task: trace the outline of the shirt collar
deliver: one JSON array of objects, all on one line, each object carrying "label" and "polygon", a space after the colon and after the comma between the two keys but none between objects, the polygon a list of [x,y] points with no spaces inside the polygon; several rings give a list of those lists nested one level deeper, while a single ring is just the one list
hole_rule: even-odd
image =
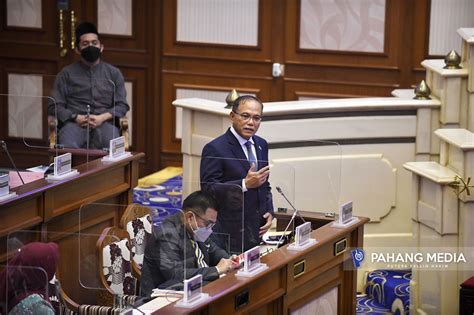
[{"label": "shirt collar", "polygon": [[253,140],[253,137],[252,137],[248,140],[239,135],[233,127],[232,125],[230,128],[230,130],[235,137],[236,137],[239,142],[241,146],[244,146],[247,141],[250,141],[254,146],[255,144]]}]

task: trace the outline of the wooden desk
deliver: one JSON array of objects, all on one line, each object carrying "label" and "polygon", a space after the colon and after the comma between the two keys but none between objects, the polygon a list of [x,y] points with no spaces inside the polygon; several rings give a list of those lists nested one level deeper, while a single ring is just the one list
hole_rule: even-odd
[{"label": "wooden desk", "polygon": [[[328,217],[323,213],[319,212],[303,211],[298,211],[299,215],[296,216],[294,221],[295,221],[294,227],[298,226],[303,223],[302,216],[306,222],[311,222],[311,226],[313,230],[315,230],[335,220],[338,217]],[[275,217],[277,220],[277,228],[276,226],[277,231],[284,231],[293,214],[293,210],[289,210],[286,212],[281,212],[279,211],[275,212]]]},{"label": "wooden desk", "polygon": [[[368,222],[368,218],[360,218],[360,222],[348,227],[339,229],[327,224],[312,232],[312,237],[318,240],[317,244],[301,252],[290,251],[285,246],[263,257],[262,261],[270,267],[265,271],[252,279],[242,278],[237,278],[234,271],[226,276],[203,287],[203,292],[210,294],[210,300],[204,304],[192,309],[178,308],[171,304],[153,314],[231,314],[235,313],[268,314],[288,314],[299,309],[305,304],[313,302],[324,295],[329,298],[328,303],[333,305],[337,303],[337,314],[355,314],[356,302],[356,283],[357,275],[352,266],[350,249],[356,247],[362,248],[363,242],[363,225]],[[334,253],[335,244],[345,239],[347,243],[346,250],[338,255]],[[304,272],[295,274],[295,266],[304,264]],[[236,304],[240,297],[241,304],[248,295],[248,303],[238,308]]]},{"label": "wooden desk", "polygon": [[[78,232],[89,235],[99,235],[105,227],[118,226],[125,205],[132,203],[133,189],[138,184],[138,161],[144,157],[144,153],[134,153],[131,157],[112,163],[103,163],[100,159],[78,166],[79,175],[59,182],[52,183],[42,179],[18,187],[14,189],[18,196],[12,199],[0,203],[0,263],[5,262],[7,258],[7,238],[17,237],[21,242],[30,242],[36,240],[57,242],[59,246],[61,255],[59,269],[62,285],[67,294],[74,300],[86,304],[95,304],[96,297],[93,290],[85,289],[85,285],[78,280],[79,263],[87,261],[95,265],[96,250],[94,237],[83,238],[83,243],[79,242]],[[107,205],[97,205],[80,209],[83,204],[99,202]],[[92,279],[99,278],[91,274]],[[27,230],[32,232],[17,232]]]}]

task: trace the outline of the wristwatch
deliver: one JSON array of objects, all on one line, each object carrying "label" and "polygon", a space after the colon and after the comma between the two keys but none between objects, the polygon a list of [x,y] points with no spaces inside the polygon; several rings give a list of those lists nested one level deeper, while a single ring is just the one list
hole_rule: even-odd
[{"label": "wristwatch", "polygon": [[69,120],[71,120],[69,121],[75,122],[78,115],[77,113],[73,113],[73,115],[72,113]]}]

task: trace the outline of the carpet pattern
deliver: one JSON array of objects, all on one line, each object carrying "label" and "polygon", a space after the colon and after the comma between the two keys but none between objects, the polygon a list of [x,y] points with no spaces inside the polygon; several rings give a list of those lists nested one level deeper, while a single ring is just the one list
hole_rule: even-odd
[{"label": "carpet pattern", "polygon": [[402,315],[409,314],[410,294],[409,288],[411,277],[411,270],[385,270],[381,269],[368,272],[366,282],[367,284],[365,294],[357,298],[357,314],[391,314]]},{"label": "carpet pattern", "polygon": [[161,183],[145,187],[136,187],[133,192],[133,202],[152,208],[152,218],[154,226],[159,226],[164,218],[180,211],[182,204],[182,176],[178,175],[167,180]]}]

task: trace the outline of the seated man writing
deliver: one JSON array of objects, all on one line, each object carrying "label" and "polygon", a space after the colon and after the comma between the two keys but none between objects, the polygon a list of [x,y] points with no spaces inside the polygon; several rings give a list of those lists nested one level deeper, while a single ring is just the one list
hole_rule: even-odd
[{"label": "seated man writing", "polygon": [[84,148],[89,141],[89,148],[101,149],[109,147],[109,140],[119,136],[119,130],[115,123],[114,119],[124,117],[129,109],[126,99],[126,93],[123,76],[119,69],[101,60],[101,56],[104,46],[100,41],[96,27],[92,23],[83,22],[76,29],[76,53],[82,56],[80,60],[66,67],[57,75],[51,100],[48,109],[49,115],[57,117],[59,125],[58,144],[68,148]]},{"label": "seated man writing", "polygon": [[188,279],[201,273],[204,283],[218,279],[219,275],[239,267],[239,260],[237,256],[231,256],[224,250],[216,245],[209,237],[217,219],[217,202],[208,192],[196,191],[189,195],[183,202],[183,213],[178,213],[166,218],[158,228],[153,231],[153,236],[149,241],[145,250],[141,281],[141,296],[149,296],[154,288],[169,289],[182,289],[182,283],[184,276]]}]

